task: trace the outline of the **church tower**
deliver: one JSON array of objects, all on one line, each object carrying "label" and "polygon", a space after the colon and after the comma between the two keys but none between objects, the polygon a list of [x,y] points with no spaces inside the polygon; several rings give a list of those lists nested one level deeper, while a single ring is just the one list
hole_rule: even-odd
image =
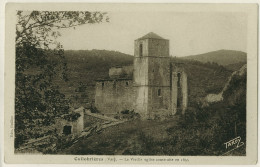
[{"label": "church tower", "polygon": [[136,104],[135,102],[137,112],[144,118],[150,118],[153,113],[159,110],[170,110],[171,96],[171,75],[170,71],[171,71],[169,51],[169,40],[163,38],[152,32],[151,32],[146,35],[136,40],[135,40],[134,63],[134,82],[136,89]]}]

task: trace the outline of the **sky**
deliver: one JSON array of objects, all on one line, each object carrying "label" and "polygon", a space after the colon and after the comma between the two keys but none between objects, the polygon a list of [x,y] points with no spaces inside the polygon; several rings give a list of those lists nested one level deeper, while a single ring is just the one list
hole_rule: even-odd
[{"label": "sky", "polygon": [[113,50],[133,55],[134,51],[134,40],[143,36],[150,32],[153,32],[170,41],[170,55],[179,57],[204,53],[222,49],[233,50],[237,50],[246,52],[247,44],[247,17],[244,13],[234,12],[174,12],[165,10],[167,11],[112,11],[107,13],[110,19],[110,23],[89,24],[76,27],[76,29],[65,29],[61,31],[62,36],[59,39],[65,50],[87,50],[98,49]]}]

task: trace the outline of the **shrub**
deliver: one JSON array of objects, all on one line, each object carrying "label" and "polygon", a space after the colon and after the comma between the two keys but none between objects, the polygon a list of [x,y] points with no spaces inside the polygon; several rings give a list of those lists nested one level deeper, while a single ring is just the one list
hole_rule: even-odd
[{"label": "shrub", "polygon": [[92,105],[90,109],[91,113],[100,113],[100,112],[96,107],[92,107]]},{"label": "shrub", "polygon": [[124,110],[120,112],[122,113],[120,114],[129,114],[129,110]]}]

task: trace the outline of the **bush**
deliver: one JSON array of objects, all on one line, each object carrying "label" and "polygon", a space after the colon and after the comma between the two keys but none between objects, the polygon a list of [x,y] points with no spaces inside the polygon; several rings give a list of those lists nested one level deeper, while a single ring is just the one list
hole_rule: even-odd
[{"label": "bush", "polygon": [[128,110],[124,110],[120,112],[122,113],[120,114],[129,114],[130,111]]},{"label": "bush", "polygon": [[72,112],[68,114],[62,116],[62,118],[68,121],[76,121],[80,116],[80,114],[75,112]]},{"label": "bush", "polygon": [[91,107],[90,109],[91,113],[100,113],[100,111],[95,107]]},{"label": "bush", "polygon": [[119,113],[116,113],[118,114],[114,116],[114,118],[119,119],[128,119],[126,120],[133,119],[139,119],[140,117],[140,115],[139,114],[134,112],[134,110],[126,110],[128,109],[124,110]]}]

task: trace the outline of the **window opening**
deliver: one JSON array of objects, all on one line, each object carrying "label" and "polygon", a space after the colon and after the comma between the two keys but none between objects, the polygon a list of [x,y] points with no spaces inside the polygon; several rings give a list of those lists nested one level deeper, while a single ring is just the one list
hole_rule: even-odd
[{"label": "window opening", "polygon": [[102,82],[102,90],[104,87],[104,82]]},{"label": "window opening", "polygon": [[141,58],[143,55],[143,45],[141,43],[139,46],[139,52]]},{"label": "window opening", "polygon": [[177,76],[178,77],[177,86],[180,87],[180,83],[181,75],[182,74],[178,73]]},{"label": "window opening", "polygon": [[158,96],[161,96],[161,89],[158,89]]},{"label": "window opening", "polygon": [[68,125],[64,126],[63,130],[63,134],[67,135],[71,134],[71,132],[72,126],[66,126]]}]

